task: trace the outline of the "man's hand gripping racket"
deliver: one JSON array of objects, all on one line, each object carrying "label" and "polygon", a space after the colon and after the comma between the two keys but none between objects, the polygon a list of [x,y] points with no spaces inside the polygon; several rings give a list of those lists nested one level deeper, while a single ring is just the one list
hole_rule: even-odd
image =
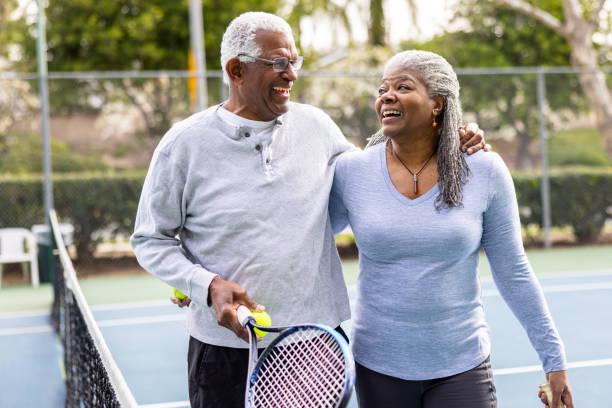
[{"label": "man's hand gripping racket", "polygon": [[[340,334],[328,326],[315,324],[305,324],[286,327],[257,325],[253,316],[247,307],[240,305],[237,311],[239,321],[249,332],[249,362],[245,398],[245,408],[338,408],[347,406],[353,388],[355,375],[353,358],[347,342]],[[258,358],[256,328],[264,332],[273,332],[280,333]]]}]

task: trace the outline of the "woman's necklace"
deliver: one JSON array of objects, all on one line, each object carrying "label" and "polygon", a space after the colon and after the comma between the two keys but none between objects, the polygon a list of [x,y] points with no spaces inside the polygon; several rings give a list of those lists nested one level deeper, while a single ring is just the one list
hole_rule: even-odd
[{"label": "woman's necklace", "polygon": [[399,156],[395,152],[391,143],[391,149],[388,147],[391,141],[389,140],[387,143],[386,150],[401,163],[406,170],[413,176],[414,184],[414,195],[418,194],[418,177],[423,170],[435,154],[436,153],[435,149],[432,154],[426,161],[420,169],[416,173],[412,172]]}]

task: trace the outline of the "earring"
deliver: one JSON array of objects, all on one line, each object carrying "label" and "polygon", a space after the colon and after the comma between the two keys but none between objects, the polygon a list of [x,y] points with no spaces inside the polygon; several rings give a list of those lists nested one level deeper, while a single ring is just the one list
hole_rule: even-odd
[{"label": "earring", "polygon": [[435,118],[432,123],[432,127],[435,127],[433,128],[437,127],[437,122],[436,124]]}]

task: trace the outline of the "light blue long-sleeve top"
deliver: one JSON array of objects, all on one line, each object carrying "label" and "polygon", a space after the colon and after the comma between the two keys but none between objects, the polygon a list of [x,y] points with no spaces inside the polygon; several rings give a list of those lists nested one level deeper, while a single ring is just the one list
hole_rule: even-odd
[{"label": "light blue long-sleeve top", "polygon": [[[222,117],[219,106],[214,106],[174,125],[161,140],[155,151],[143,188],[131,242],[139,262],[149,272],[188,295],[192,300],[188,311],[187,325],[190,335],[205,343],[229,347],[248,347],[232,331],[218,325],[213,308],[207,306],[208,287],[215,276],[237,283],[246,289],[250,297],[266,307],[275,324],[284,325],[308,322],[319,322],[335,327],[350,317],[349,301],[328,215],[328,201],[332,183],[335,158],[347,149],[354,149],[328,115],[312,106],[290,102],[289,111],[270,124],[274,129],[262,130],[260,125],[237,117],[229,121]],[[261,343],[262,348],[270,342],[272,336],[266,336]],[[225,117],[233,115],[226,110]]]},{"label": "light blue long-sleeve top", "polygon": [[336,234],[350,222],[359,251],[360,270],[352,329],[352,346],[356,361],[377,372],[408,380],[419,380],[439,378],[466,371],[480,364],[490,353],[490,337],[481,300],[481,290],[477,270],[479,251],[484,248],[490,264],[494,280],[502,296],[525,329],[547,372],[566,369],[564,348],[550,315],[540,286],[528,262],[522,243],[518,210],[513,183],[509,171],[498,154],[480,151],[466,158],[471,171],[468,182],[463,186],[463,206],[436,211],[434,202],[439,193],[438,185],[413,201],[397,191],[390,179],[386,165],[385,144],[381,143],[362,152],[352,152],[342,155],[337,163],[330,201],[330,214]]}]

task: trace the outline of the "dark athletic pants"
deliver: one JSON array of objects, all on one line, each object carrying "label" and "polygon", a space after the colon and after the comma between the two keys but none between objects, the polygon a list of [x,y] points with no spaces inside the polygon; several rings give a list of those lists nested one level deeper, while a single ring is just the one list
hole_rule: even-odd
[{"label": "dark athletic pants", "polygon": [[[204,343],[190,336],[188,352],[188,379],[190,403],[192,408],[243,408],[247,373],[248,369],[248,349],[242,349],[217,346]],[[347,337],[340,326],[335,329],[348,341]]]},{"label": "dark athletic pants", "polygon": [[471,370],[451,376],[437,379],[420,381],[409,381],[382,374],[369,369],[359,364],[356,364],[357,377],[356,382],[357,395],[360,408],[497,408],[497,401],[489,357],[483,363]]}]

